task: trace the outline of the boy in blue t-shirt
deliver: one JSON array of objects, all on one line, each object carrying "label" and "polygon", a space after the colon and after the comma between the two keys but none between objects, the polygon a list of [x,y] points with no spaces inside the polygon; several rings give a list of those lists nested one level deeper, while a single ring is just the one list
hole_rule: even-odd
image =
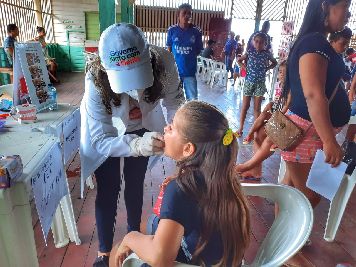
[{"label": "boy in blue t-shirt", "polygon": [[192,15],[192,8],[190,4],[181,4],[178,9],[178,16],[179,20],[178,24],[171,26],[168,30],[167,42],[166,44],[169,51],[173,53],[177,65],[180,78],[182,82],[186,97],[189,101],[198,98],[196,74],[197,68],[197,57],[203,48],[202,39],[202,34],[200,29],[189,22]]},{"label": "boy in blue t-shirt", "polygon": [[223,50],[225,58],[225,63],[228,72],[231,72],[231,77],[230,75],[229,79],[233,78],[233,73],[234,71],[232,67],[232,63],[234,59],[235,53],[237,46],[237,42],[234,37],[235,37],[235,33],[231,31],[228,36],[228,38],[226,42]]},{"label": "boy in blue t-shirt", "polygon": [[19,30],[16,24],[8,24],[7,27],[7,31],[8,35],[6,39],[4,40],[4,44],[3,44],[5,52],[7,56],[10,66],[14,65],[13,64],[13,57],[16,40],[16,38],[19,34]]}]

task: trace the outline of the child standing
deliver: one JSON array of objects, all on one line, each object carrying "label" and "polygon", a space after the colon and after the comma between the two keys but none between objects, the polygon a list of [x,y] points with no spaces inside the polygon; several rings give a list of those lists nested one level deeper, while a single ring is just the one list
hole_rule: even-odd
[{"label": "child standing", "polygon": [[164,153],[178,162],[178,175],[166,185],[160,211],[160,216],[153,227],[154,235],[145,235],[138,232],[132,232],[126,235],[116,253],[116,264],[119,266],[131,250],[151,266],[172,266],[175,260],[186,263],[207,266],[240,266],[245,250],[249,244],[250,226],[249,212],[246,199],[242,191],[238,178],[233,170],[238,150],[237,142],[229,128],[228,121],[222,113],[211,105],[197,101],[192,101],[187,103],[177,111],[172,124],[166,126],[164,136],[165,144]]},{"label": "child standing", "polygon": [[272,153],[274,145],[272,141],[267,137],[263,127],[268,119],[271,117],[273,110],[276,110],[283,102],[283,107],[281,111],[283,113],[287,112],[289,104],[291,100],[290,91],[288,94],[287,99],[279,99],[284,96],[283,90],[285,89],[284,86],[285,78],[287,70],[287,65],[285,60],[279,64],[278,75],[278,79],[275,97],[274,101],[267,104],[263,111],[253,124],[247,136],[243,141],[244,145],[254,140],[253,147],[254,154],[251,159],[243,163],[236,166],[236,171],[240,173],[243,178],[249,178],[253,177],[255,181],[256,180],[260,180],[262,173],[262,164],[263,160],[267,159]]},{"label": "child standing", "polygon": [[240,127],[238,131],[238,135],[242,137],[244,124],[246,117],[247,112],[250,106],[250,103],[252,96],[254,101],[254,119],[257,119],[261,112],[261,105],[263,96],[267,91],[265,83],[266,77],[266,73],[269,69],[273,69],[277,65],[277,61],[269,51],[265,50],[265,46],[267,39],[267,35],[259,31],[253,38],[255,50],[248,50],[246,54],[240,57],[238,60],[239,65],[247,70],[247,75],[245,80],[244,89],[243,103],[241,112],[240,121]]}]

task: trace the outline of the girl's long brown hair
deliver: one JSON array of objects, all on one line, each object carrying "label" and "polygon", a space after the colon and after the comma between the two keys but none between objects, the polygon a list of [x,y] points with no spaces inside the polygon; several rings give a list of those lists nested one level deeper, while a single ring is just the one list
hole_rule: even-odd
[{"label": "girl's long brown hair", "polygon": [[[197,201],[202,214],[202,229],[200,236],[193,258],[196,263],[202,264],[199,256],[205,248],[212,234],[217,231],[221,235],[221,239],[223,244],[223,255],[218,264],[220,266],[239,266],[243,258],[244,252],[249,243],[250,233],[250,221],[247,201],[242,191],[238,177],[234,170],[238,149],[237,142],[235,138],[231,144],[227,146],[223,145],[223,138],[229,127],[228,121],[220,111],[211,105],[198,101],[190,101],[183,106],[180,111],[184,118],[190,119],[181,123],[180,132],[185,139],[195,145],[196,149],[195,153],[190,157],[183,160],[178,163],[179,171],[178,170],[177,182],[181,189],[188,194],[192,195]],[[203,177],[203,184],[197,181],[196,177]]]}]

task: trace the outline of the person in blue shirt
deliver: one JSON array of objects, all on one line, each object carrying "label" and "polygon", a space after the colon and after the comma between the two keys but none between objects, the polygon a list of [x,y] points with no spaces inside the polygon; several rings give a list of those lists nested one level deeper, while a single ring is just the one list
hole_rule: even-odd
[{"label": "person in blue shirt", "polygon": [[225,44],[223,51],[225,60],[225,64],[228,72],[231,72],[231,76],[228,78],[231,79],[233,78],[233,73],[234,71],[232,67],[232,63],[234,59],[237,46],[237,42],[234,37],[235,37],[235,33],[231,31],[228,36],[228,38]]},{"label": "person in blue shirt", "polygon": [[243,101],[242,108],[240,116],[240,124],[238,132],[239,137],[243,135],[243,130],[247,112],[250,106],[251,98],[253,98],[254,104],[254,119],[256,120],[259,116],[261,112],[261,107],[262,99],[267,90],[265,82],[266,78],[266,73],[269,69],[273,69],[277,64],[277,62],[270,51],[265,50],[265,44],[268,37],[263,33],[258,32],[253,38],[254,44],[255,49],[247,51],[247,53],[238,59],[238,64],[243,68],[247,70],[243,92]]},{"label": "person in blue shirt", "polygon": [[262,26],[261,30],[256,32],[251,35],[247,43],[247,51],[251,51],[255,50],[253,39],[254,36],[258,33],[262,33],[266,35],[266,39],[265,48],[267,51],[271,51],[272,47],[271,42],[271,38],[268,34],[268,33],[270,29],[270,23],[269,21],[265,21]]},{"label": "person in blue shirt", "polygon": [[184,90],[187,100],[197,99],[198,95],[196,74],[197,68],[197,57],[203,49],[202,38],[202,34],[201,30],[190,22],[192,14],[192,8],[190,4],[181,4],[178,9],[178,18],[179,20],[178,24],[171,26],[168,30],[167,42],[166,44],[169,51],[173,53],[177,65],[180,78],[183,83]]},{"label": "person in blue shirt", "polygon": [[15,46],[16,38],[19,34],[19,30],[16,24],[8,24],[7,27],[7,31],[8,35],[4,41],[4,44],[3,44],[5,52],[7,56],[10,66],[14,65],[13,64],[13,57]]},{"label": "person in blue shirt", "polygon": [[122,262],[131,251],[135,253],[145,262],[152,266],[172,266],[175,260],[180,262],[202,266],[240,266],[250,238],[250,222],[248,204],[237,175],[234,168],[238,151],[237,141],[229,127],[228,121],[222,112],[212,105],[198,101],[189,101],[178,110],[171,124],[166,126],[164,137],[165,145],[164,154],[177,161],[178,166],[177,175],[166,180],[163,185],[164,191],[159,218],[149,220],[155,224],[147,227],[152,229],[147,235],[137,232],[131,232],[125,236],[116,253],[116,266],[121,266]]},{"label": "person in blue shirt", "polygon": [[346,91],[341,88],[339,83],[345,71],[345,64],[342,58],[333,48],[327,40],[327,34],[342,31],[347,23],[350,16],[349,8],[351,0],[310,0],[307,6],[301,28],[289,54],[288,61],[285,88],[290,88],[291,96],[291,102],[286,116],[298,126],[304,130],[309,129],[300,142],[292,149],[288,151],[282,151],[282,157],[286,162],[286,173],[281,183],[292,186],[300,190],[311,202],[312,207],[316,207],[320,201],[320,195],[306,187],[306,182],[317,150],[322,149],[325,157],[325,162],[335,167],[339,165],[343,157],[343,152],[335,137],[336,133],[349,122],[351,110]]}]

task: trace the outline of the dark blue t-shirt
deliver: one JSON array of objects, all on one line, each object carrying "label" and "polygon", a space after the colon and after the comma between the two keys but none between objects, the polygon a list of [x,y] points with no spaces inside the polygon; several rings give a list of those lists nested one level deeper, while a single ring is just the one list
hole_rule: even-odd
[{"label": "dark blue t-shirt", "polygon": [[336,53],[329,43],[324,35],[320,33],[311,33],[306,35],[297,41],[289,58],[288,65],[288,69],[289,87],[291,91],[292,99],[289,109],[295,114],[307,120],[311,121],[303,91],[299,74],[299,59],[304,55],[310,53],[316,53],[322,56],[328,60],[327,75],[325,90],[327,98],[331,97],[332,93],[338,84],[338,89],[329,107],[332,125],[335,127],[340,127],[346,124],[349,120],[351,111],[346,92],[342,88],[339,84],[340,80],[345,72],[345,66],[342,57]]},{"label": "dark blue t-shirt", "polygon": [[251,50],[253,51],[247,51],[247,70],[246,81],[248,81],[252,83],[264,82],[266,78],[266,72],[271,60],[273,59],[273,55],[269,51],[265,50],[261,51]]},{"label": "dark blue t-shirt", "polygon": [[167,42],[166,45],[172,48],[172,52],[175,58],[180,77],[190,77],[195,75],[197,68],[197,57],[200,53],[203,48],[202,39],[202,35],[201,31],[198,27],[191,25],[188,29],[183,29],[177,25],[172,25],[168,30]]},{"label": "dark blue t-shirt", "polygon": [[232,55],[232,51],[237,48],[237,44],[236,40],[232,39],[227,39],[226,44],[225,42],[224,52],[225,50],[225,55],[230,56]]},{"label": "dark blue t-shirt", "polygon": [[[196,200],[191,196],[182,191],[182,190],[174,179],[167,186],[164,193],[160,214],[160,219],[170,219],[176,221],[184,227],[184,235],[180,249],[176,260],[183,263],[190,263],[192,256],[194,253],[200,235],[201,227],[201,213]],[[223,254],[223,247],[220,235],[216,233],[213,233],[206,247],[200,256],[206,265],[207,267],[217,263],[221,258]]]},{"label": "dark blue t-shirt", "polygon": [[9,63],[12,67],[13,63],[13,56],[8,49],[11,48],[13,48],[14,50],[16,39],[16,38],[11,37],[13,36],[8,36],[4,41],[4,48],[5,52],[7,55]]}]

